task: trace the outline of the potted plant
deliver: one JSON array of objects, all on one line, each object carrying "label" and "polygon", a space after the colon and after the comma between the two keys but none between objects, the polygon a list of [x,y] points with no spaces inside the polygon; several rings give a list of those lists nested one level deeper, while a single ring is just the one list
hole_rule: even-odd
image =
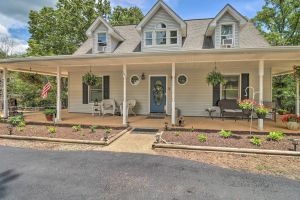
[{"label": "potted plant", "polygon": [[256,114],[259,120],[260,119],[265,119],[266,115],[269,113],[268,109],[263,106],[264,105],[259,105],[255,110]]},{"label": "potted plant", "polygon": [[89,72],[87,73],[83,76],[83,82],[88,85],[91,86],[95,86],[97,83],[98,78],[97,80],[97,78],[93,73]]},{"label": "potted plant", "polygon": [[285,123],[286,123],[288,129],[291,130],[295,130],[299,129],[300,116],[299,118],[297,115],[293,114],[286,114],[288,115],[283,115],[281,118],[282,122]]},{"label": "potted plant", "polygon": [[284,109],[278,109],[278,114],[280,115],[284,115],[288,114],[288,111]]},{"label": "potted plant", "polygon": [[216,71],[217,70],[214,70],[208,74],[206,78],[206,80],[208,84],[209,85],[216,86],[220,84],[225,84],[225,82],[226,82],[224,77],[221,73]]},{"label": "potted plant", "polygon": [[239,106],[242,110],[244,114],[248,116],[251,115],[252,112],[256,104],[257,103],[253,100],[249,99],[244,99],[246,100],[243,100],[239,102]]},{"label": "potted plant", "polygon": [[45,116],[47,121],[53,121],[53,119],[56,114],[56,110],[54,109],[45,109],[44,112]]}]

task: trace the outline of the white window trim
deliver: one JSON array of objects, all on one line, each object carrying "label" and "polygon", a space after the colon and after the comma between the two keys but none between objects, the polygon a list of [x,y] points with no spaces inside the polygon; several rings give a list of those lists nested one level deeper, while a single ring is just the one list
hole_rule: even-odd
[{"label": "white window trim", "polygon": [[[176,79],[178,85],[183,86],[187,84],[189,80],[187,75],[185,74],[179,74]],[[185,76],[186,78],[186,82],[183,84],[179,83],[178,78],[181,76]]]},{"label": "white window trim", "polygon": [[103,34],[103,32],[106,36],[106,46],[105,47],[109,46],[108,45],[108,36],[107,32],[103,31],[101,32],[97,32],[97,48],[99,45],[99,34]]},{"label": "white window trim", "polygon": [[[152,30],[147,31],[147,30],[144,31],[143,38],[144,41],[143,42],[145,47],[157,47],[174,46],[178,46],[180,43],[180,33],[178,29],[169,29],[165,28],[167,29],[157,29],[150,31]],[[166,44],[160,44],[162,45],[156,44],[156,32],[160,32],[158,31],[166,31]],[[177,43],[175,44],[171,44],[171,39],[170,35],[171,31],[177,31]],[[152,45],[147,45],[146,42],[146,33],[148,32],[152,32]]]},{"label": "white window trim", "polygon": [[[100,101],[99,99],[98,102],[100,103],[104,98],[104,90],[103,77],[105,76],[102,75],[100,76],[95,76],[98,78],[102,78],[102,100]],[[88,100],[89,104],[94,104],[94,102],[90,102],[90,87],[92,86],[88,86]]]},{"label": "white window trim", "polygon": [[[241,100],[241,84],[242,86],[241,81],[242,81],[241,78],[241,74],[239,73],[222,73],[224,77],[225,76],[239,76],[238,95],[238,100]],[[223,92],[223,88],[221,84],[220,86],[220,99],[224,99],[223,94],[222,96]]]},{"label": "white window trim", "polygon": [[219,35],[220,39],[220,48],[224,48],[222,46],[222,26],[225,25],[232,25],[233,29],[232,27],[232,32],[233,46],[231,47],[235,47],[235,23],[233,22],[223,22],[225,23],[220,23],[220,31],[219,29],[220,37]]}]

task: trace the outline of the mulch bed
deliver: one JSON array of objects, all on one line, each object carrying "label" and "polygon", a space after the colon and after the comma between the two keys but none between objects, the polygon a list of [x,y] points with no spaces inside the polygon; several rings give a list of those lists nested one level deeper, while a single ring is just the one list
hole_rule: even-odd
[{"label": "mulch bed", "polygon": [[[67,139],[82,140],[99,141],[103,141],[104,133],[104,129],[96,129],[96,132],[92,133],[91,134],[90,129],[86,128],[82,128],[80,131],[76,132],[75,133],[71,127],[56,127],[56,133],[52,134],[49,133],[47,129],[47,126],[33,125],[27,125],[24,129],[23,131],[18,130],[18,128],[14,128],[13,131],[13,135],[22,136],[41,137],[52,138]],[[9,135],[7,127],[8,124],[0,124],[0,135]],[[114,136],[120,132],[120,130],[118,130],[112,129],[111,134],[110,132],[109,138],[110,138]],[[53,126],[48,126],[48,127],[52,127]]]},{"label": "mulch bed", "polygon": [[[250,135],[240,134],[234,134],[233,137],[225,139],[220,137],[218,133],[204,133],[207,137],[207,142],[200,142],[197,137],[198,132],[179,132],[179,136],[175,131],[167,131],[163,133],[162,138],[168,142],[172,142],[172,143],[185,145],[202,146],[224,147],[239,148],[261,149],[276,150],[281,150],[288,151],[294,148],[290,140],[289,139],[300,139],[300,135],[298,136],[285,136],[282,140],[278,142],[274,141],[267,141],[267,135],[251,135],[259,138],[263,141],[261,146],[257,146],[250,143]],[[298,152],[300,149],[300,147],[298,147]]]}]

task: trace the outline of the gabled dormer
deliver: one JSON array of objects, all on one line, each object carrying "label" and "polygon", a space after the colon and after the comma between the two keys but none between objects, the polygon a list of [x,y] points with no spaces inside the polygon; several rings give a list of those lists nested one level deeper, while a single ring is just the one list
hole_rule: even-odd
[{"label": "gabled dormer", "polygon": [[102,17],[98,17],[86,32],[86,34],[88,38],[92,38],[92,52],[93,54],[100,53],[109,53],[113,52],[120,42],[124,41],[124,38],[108,23]]},{"label": "gabled dormer", "polygon": [[146,51],[177,50],[181,50],[183,38],[187,36],[187,26],[186,22],[182,19],[166,4],[161,0],[159,0],[152,8],[147,14],[144,18],[136,27],[137,30],[141,36],[141,51],[146,52]]},{"label": "gabled dormer", "polygon": [[235,48],[239,47],[240,39],[240,31],[241,27],[245,25],[248,21],[245,17],[241,15],[238,11],[234,9],[231,5],[227,4],[217,15],[209,24],[205,35],[212,38],[214,45],[216,49],[223,48]]}]

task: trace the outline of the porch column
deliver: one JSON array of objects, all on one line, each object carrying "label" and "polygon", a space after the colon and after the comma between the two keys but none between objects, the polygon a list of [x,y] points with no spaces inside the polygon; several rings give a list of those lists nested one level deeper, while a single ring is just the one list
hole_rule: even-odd
[{"label": "porch column", "polygon": [[175,88],[176,72],[176,64],[174,63],[172,63],[172,117],[171,115],[172,121],[172,125],[176,125],[176,110],[175,95]]},{"label": "porch column", "polygon": [[[259,63],[259,104],[263,104],[263,82],[264,78],[263,80],[264,74],[264,60],[260,60]],[[264,123],[263,119],[258,119],[258,128],[261,132],[262,131],[264,127]]]},{"label": "porch column", "polygon": [[58,65],[57,70],[57,75],[56,79],[57,85],[57,93],[56,108],[57,109],[56,116],[56,122],[62,121],[61,120],[61,69]]},{"label": "porch column", "polygon": [[8,107],[8,102],[7,87],[7,68],[4,68],[3,71],[3,75],[2,73],[3,77],[3,117],[6,118],[9,116]]},{"label": "porch column", "polygon": [[127,109],[127,67],[125,63],[123,66],[123,125],[127,125],[127,114],[128,116]]},{"label": "porch column", "polygon": [[300,82],[298,78],[296,80],[296,115],[299,116],[300,116],[300,110],[299,105],[300,101],[299,103],[299,97],[300,87],[299,82]]}]

